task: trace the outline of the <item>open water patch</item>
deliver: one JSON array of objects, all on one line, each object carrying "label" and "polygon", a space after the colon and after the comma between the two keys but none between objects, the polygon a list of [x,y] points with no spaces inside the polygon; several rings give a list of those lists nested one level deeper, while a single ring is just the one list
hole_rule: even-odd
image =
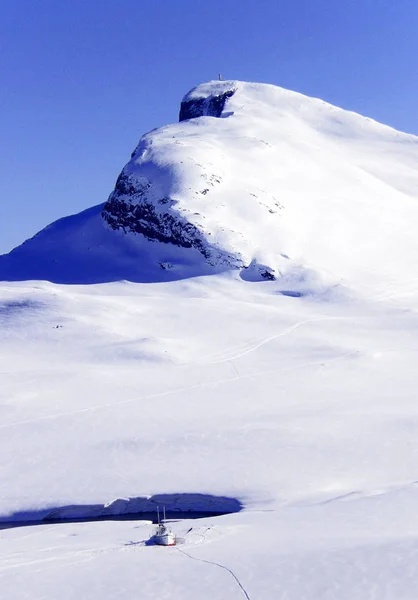
[{"label": "open water patch", "polygon": [[235,498],[202,494],[175,493],[177,494],[160,494],[149,497],[119,498],[107,504],[81,505],[71,505],[33,511],[24,511],[7,516],[0,516],[0,529],[6,529],[16,527],[47,524],[89,522],[117,520],[140,520],[158,522],[158,509],[161,517],[164,508],[167,520],[195,519],[212,517],[239,512],[243,509],[242,503]]}]

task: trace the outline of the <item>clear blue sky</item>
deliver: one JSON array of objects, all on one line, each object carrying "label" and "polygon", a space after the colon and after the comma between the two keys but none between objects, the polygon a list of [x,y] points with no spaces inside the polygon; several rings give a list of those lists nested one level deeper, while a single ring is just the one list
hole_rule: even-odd
[{"label": "clear blue sky", "polygon": [[2,0],[0,10],[0,131],[1,135],[0,186],[0,253],[9,250],[53,220],[105,201],[140,135],[153,128],[177,120],[180,99],[192,86],[223,73],[224,78],[268,82],[315,96],[342,107],[356,111],[403,130],[418,134],[418,95],[417,72],[418,40],[418,2],[414,0],[68,0]]}]

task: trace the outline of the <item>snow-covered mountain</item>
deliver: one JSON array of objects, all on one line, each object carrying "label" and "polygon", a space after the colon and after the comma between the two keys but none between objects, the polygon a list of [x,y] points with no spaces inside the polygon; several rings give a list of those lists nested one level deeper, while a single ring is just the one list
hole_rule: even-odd
[{"label": "snow-covered mountain", "polygon": [[[0,260],[0,307],[0,593],[6,600],[108,600],[135,598],[142,600],[416,600],[418,576],[418,455],[417,362],[418,356],[417,211],[418,139],[327,104],[273,86],[234,82],[211,82],[195,88],[182,102],[179,123],[145,134],[120,177],[107,203],[54,223]],[[177,547],[163,548],[148,544],[153,528],[149,521],[71,522],[83,518],[155,510],[158,504],[172,511],[208,511],[209,515],[195,520],[180,512],[172,526],[180,541]],[[21,521],[47,518],[40,524],[27,527]],[[21,524],[13,530],[5,521]]]},{"label": "snow-covered mountain", "polygon": [[214,81],[197,86],[182,100],[179,123],[163,127],[144,135],[121,173],[106,204],[57,221],[0,260],[0,279],[44,279],[56,282],[100,282],[124,279],[135,281],[164,281],[238,268],[245,279],[284,278],[289,282],[309,279],[327,285],[408,285],[410,273],[417,267],[418,239],[409,224],[418,219],[418,139],[326,103],[275,86],[234,81]]}]

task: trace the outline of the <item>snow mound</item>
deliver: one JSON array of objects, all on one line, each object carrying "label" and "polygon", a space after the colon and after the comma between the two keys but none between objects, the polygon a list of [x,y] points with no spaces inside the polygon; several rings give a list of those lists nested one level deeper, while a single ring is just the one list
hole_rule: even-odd
[{"label": "snow mound", "polygon": [[394,130],[372,120],[306,96],[271,85],[228,81],[213,81],[195,87],[181,102],[180,123],[156,129],[143,136],[117,181],[107,203],[51,225],[0,260],[0,280],[44,279],[62,283],[88,283],[127,279],[140,282],[166,281],[239,269],[244,280],[299,279],[302,273],[314,274],[320,288],[341,284],[359,287],[409,289],[418,254],[418,241],[411,225],[418,218],[418,138]]}]

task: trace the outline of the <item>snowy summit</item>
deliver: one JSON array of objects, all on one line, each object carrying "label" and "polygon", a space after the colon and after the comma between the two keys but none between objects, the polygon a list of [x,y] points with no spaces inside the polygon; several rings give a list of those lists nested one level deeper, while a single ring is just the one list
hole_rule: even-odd
[{"label": "snowy summit", "polygon": [[135,281],[164,281],[237,269],[244,279],[284,278],[290,281],[308,279],[322,285],[383,285],[389,280],[395,285],[405,285],[411,270],[417,266],[418,239],[407,225],[417,219],[418,177],[417,173],[418,139],[366,118],[276,86],[235,81],[213,81],[195,87],[181,102],[180,122],[145,134],[121,173],[107,202],[77,215],[57,221],[0,260],[0,279],[42,279],[65,283],[103,282],[124,279]]}]

